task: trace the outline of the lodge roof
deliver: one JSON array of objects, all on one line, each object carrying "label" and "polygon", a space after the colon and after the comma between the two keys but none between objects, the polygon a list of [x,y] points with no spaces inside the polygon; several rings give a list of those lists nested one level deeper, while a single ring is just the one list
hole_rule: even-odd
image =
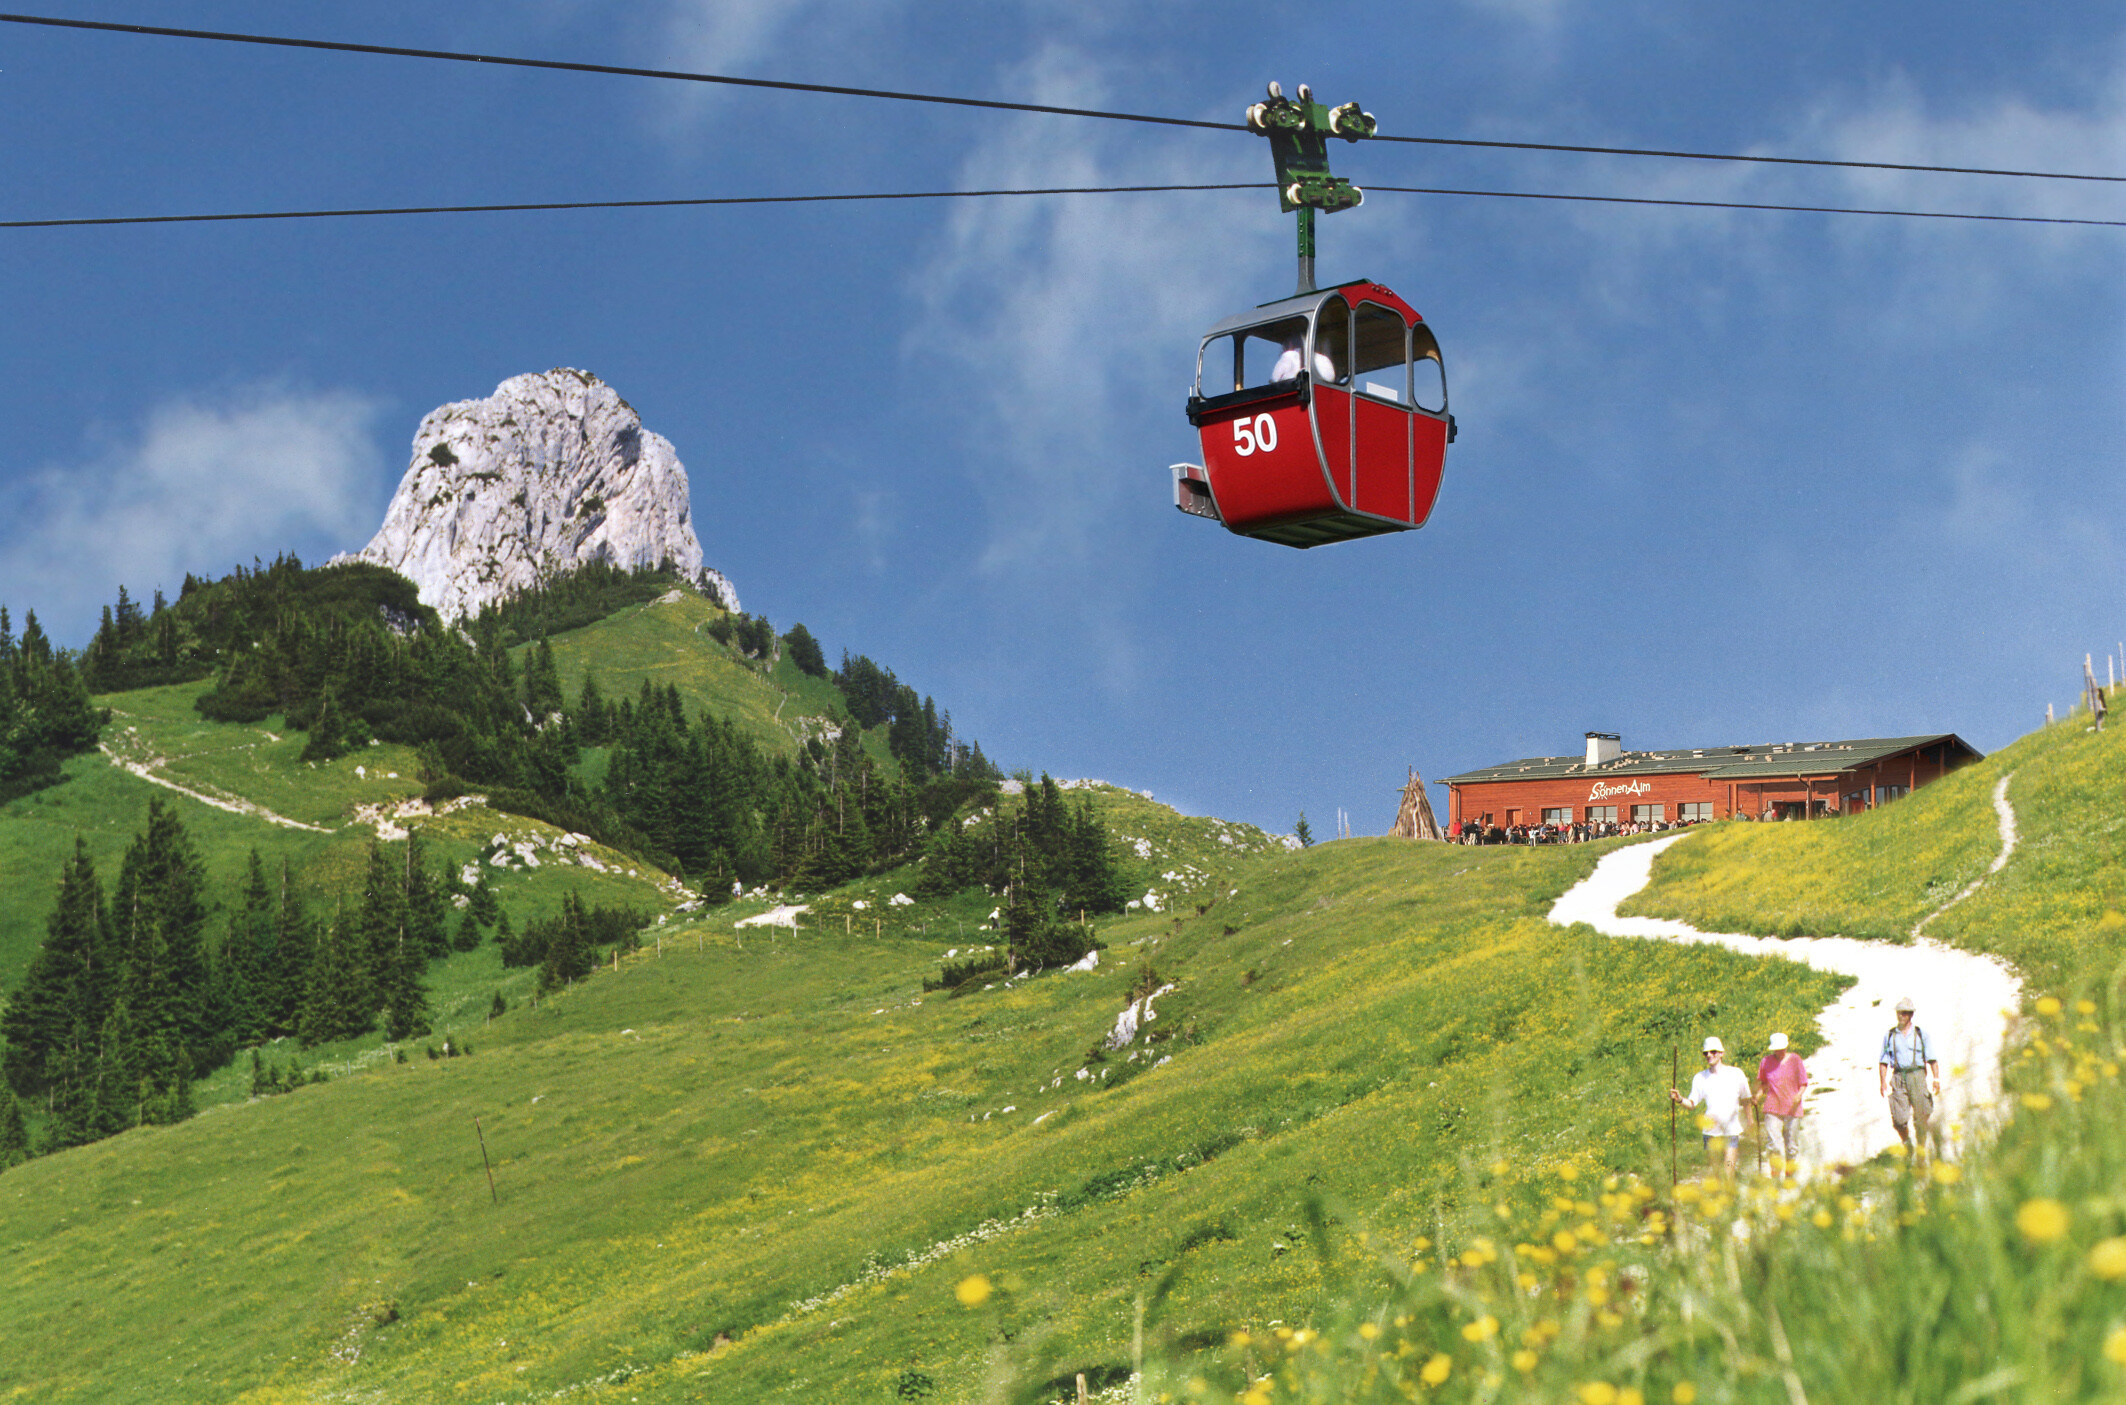
[{"label": "lodge roof", "polygon": [[1976,760],[1981,754],[1953,733],[1916,736],[1648,751],[1626,751],[1606,762],[1590,767],[1582,756],[1524,758],[1446,778],[1440,783],[1453,785],[1503,781],[1696,773],[1712,780],[1742,781],[1838,774],[1854,771],[1909,751],[1945,743],[1962,753],[1962,760]]}]

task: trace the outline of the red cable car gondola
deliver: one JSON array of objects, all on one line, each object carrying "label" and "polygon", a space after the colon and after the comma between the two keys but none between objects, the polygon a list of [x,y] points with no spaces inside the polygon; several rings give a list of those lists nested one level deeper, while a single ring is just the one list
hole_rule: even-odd
[{"label": "red cable car gondola", "polygon": [[1385,286],[1363,280],[1274,302],[1217,324],[1203,338],[1189,418],[1199,431],[1203,464],[1175,466],[1176,504],[1182,511],[1220,521],[1236,533],[1300,548],[1424,526],[1439,493],[1446,447],[1454,436],[1439,346],[1419,315]]},{"label": "red cable car gondola", "polygon": [[1455,438],[1439,344],[1418,313],[1384,285],[1358,279],[1323,291],[1314,288],[1314,214],[1356,207],[1363,193],[1328,171],[1325,140],[1330,134],[1353,140],[1374,134],[1374,120],[1351,103],[1329,112],[1302,86],[1292,103],[1272,83],[1269,101],[1250,108],[1249,127],[1272,138],[1282,207],[1299,215],[1299,293],[1220,322],[1203,336],[1187,415],[1199,432],[1203,462],[1173,466],[1176,506],[1183,512],[1221,522],[1236,533],[1300,548],[1424,526],[1438,497],[1446,447]]}]

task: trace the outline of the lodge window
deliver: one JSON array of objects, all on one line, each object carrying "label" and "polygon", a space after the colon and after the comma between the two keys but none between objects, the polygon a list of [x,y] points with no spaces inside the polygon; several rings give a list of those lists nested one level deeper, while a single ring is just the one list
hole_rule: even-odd
[{"label": "lodge window", "polygon": [[1665,804],[1636,804],[1631,807],[1631,819],[1637,823],[1661,822],[1665,816]]},{"label": "lodge window", "polygon": [[1884,804],[1908,795],[1910,791],[1909,785],[1895,784],[1886,784],[1875,786],[1876,804]]},{"label": "lodge window", "polygon": [[1571,823],[1571,811],[1569,807],[1563,808],[1545,808],[1541,811],[1543,824],[1553,826],[1563,826]]},{"label": "lodge window", "polygon": [[1679,807],[1679,819],[1685,823],[1708,821],[1713,818],[1713,806],[1711,802],[1684,802]]},{"label": "lodge window", "polygon": [[1615,805],[1603,806],[1591,806],[1586,807],[1586,822],[1591,823],[1613,823],[1617,820],[1618,810]]}]

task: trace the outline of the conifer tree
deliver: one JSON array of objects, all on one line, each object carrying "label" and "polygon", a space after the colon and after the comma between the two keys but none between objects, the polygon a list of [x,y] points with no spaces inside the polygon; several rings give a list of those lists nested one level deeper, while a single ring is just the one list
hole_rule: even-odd
[{"label": "conifer tree", "polygon": [[342,913],[317,932],[298,1021],[298,1033],[304,1047],[365,1034],[373,1027],[377,1005],[368,976],[366,951],[358,950],[358,936]]},{"label": "conifer tree", "polygon": [[462,916],[452,943],[454,949],[460,952],[469,952],[478,949],[482,939],[482,932],[476,916],[468,905]]},{"label": "conifer tree", "polygon": [[173,807],[150,798],[147,826],[126,852],[112,904],[112,931],[123,967],[122,991],[132,1003],[131,1018],[143,1033],[135,1051],[164,1051],[156,1056],[172,1060],[168,1068],[138,1070],[160,1087],[168,1085],[180,1066],[186,1074],[220,1065],[234,1049],[227,1041],[227,1019],[211,980],[202,936],[208,914],[203,867]]},{"label": "conifer tree", "polygon": [[[81,1077],[93,1055],[90,1032],[101,1026],[116,987],[115,963],[101,888],[85,841],[78,836],[73,857],[62,869],[56,903],[47,920],[46,937],[0,1020],[0,1035],[6,1045],[0,1064],[7,1085],[26,1096],[50,1093],[69,1076]],[[77,1089],[57,1094],[58,1101],[80,1093]]]},{"label": "conifer tree", "polygon": [[275,894],[271,950],[267,965],[269,994],[266,1000],[270,1030],[275,1036],[298,1034],[311,961],[317,944],[316,930],[293,884],[290,863],[284,857]]},{"label": "conifer tree", "polygon": [[331,688],[328,683],[323,689],[317,712],[310,723],[308,739],[299,759],[305,762],[331,761],[347,751],[346,724]]},{"label": "conifer tree", "polygon": [[533,725],[542,726],[551,716],[563,712],[565,706],[562,685],[550,641],[543,637],[529,654],[524,678],[525,704]]},{"label": "conifer tree", "polygon": [[219,967],[230,1040],[237,1048],[255,1044],[267,1037],[272,990],[268,969],[273,941],[273,898],[260,854],[255,847],[250,851],[247,878],[240,905],[231,915]]},{"label": "conifer tree", "polygon": [[25,1122],[18,1101],[10,1091],[0,1087],[0,1170],[4,1170],[29,1159],[31,1150]]},{"label": "conifer tree", "polygon": [[470,905],[468,911],[484,926],[495,926],[501,919],[502,915],[497,896],[490,882],[487,870],[483,868],[479,873],[470,895]]},{"label": "conifer tree", "polygon": [[426,845],[418,833],[409,833],[404,864],[404,885],[408,944],[423,962],[447,954],[450,948],[447,920],[450,899],[427,866]]},{"label": "conifer tree", "polygon": [[367,975],[374,998],[382,1006],[387,1037],[396,1040],[418,1036],[428,1029],[425,992],[420,977],[428,955],[409,930],[409,908],[402,870],[378,841],[371,841],[368,869],[356,922],[367,965]]},{"label": "conifer tree", "polygon": [[559,929],[550,941],[539,971],[538,987],[542,994],[588,975],[594,960],[585,912],[577,895],[572,888],[564,897]]}]

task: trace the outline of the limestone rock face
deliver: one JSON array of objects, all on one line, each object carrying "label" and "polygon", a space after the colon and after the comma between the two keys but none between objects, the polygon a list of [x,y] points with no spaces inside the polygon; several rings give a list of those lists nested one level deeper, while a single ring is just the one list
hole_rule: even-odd
[{"label": "limestone rock face", "polygon": [[735,588],[720,572],[703,567],[703,551],[692,527],[687,473],[668,440],[643,428],[638,413],[611,388],[589,372],[563,368],[509,378],[489,398],[444,404],[424,417],[413,442],[411,461],[377,535],[355,557],[392,568],[417,584],[422,601],[454,621],[548,576],[597,560],[628,569],[668,560],[731,611],[740,608]]}]

